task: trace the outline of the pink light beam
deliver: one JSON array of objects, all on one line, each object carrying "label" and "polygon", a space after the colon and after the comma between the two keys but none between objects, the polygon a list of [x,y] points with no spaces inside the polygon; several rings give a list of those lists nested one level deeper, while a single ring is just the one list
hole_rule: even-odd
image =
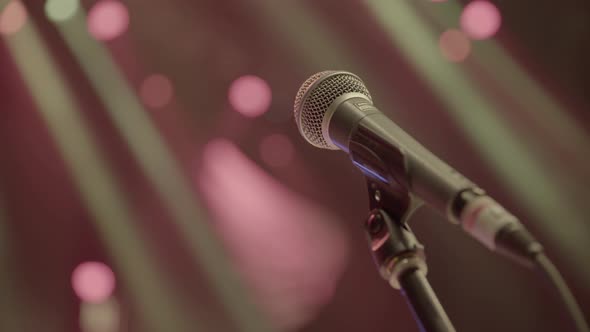
[{"label": "pink light beam", "polygon": [[22,2],[17,0],[13,0],[6,4],[0,13],[0,34],[7,36],[12,35],[18,32],[26,23],[28,18],[28,14],[26,9]]},{"label": "pink light beam", "polygon": [[103,41],[113,40],[121,35],[127,30],[129,23],[129,14],[126,6],[121,2],[114,0],[101,0],[94,4],[94,5],[89,11],[87,19],[88,30],[91,35],[98,40]]},{"label": "pink light beam", "polygon": [[242,76],[233,81],[229,88],[228,97],[230,103],[235,110],[245,116],[252,118],[257,117],[267,112],[270,106],[272,98],[272,94],[271,89],[267,82],[261,78],[253,75],[245,75],[247,76]]},{"label": "pink light beam", "polygon": [[471,51],[471,43],[467,36],[461,31],[454,29],[449,29],[442,33],[439,39],[439,47],[442,54],[446,59],[452,62],[461,62],[465,60],[469,55]]},{"label": "pink light beam", "polygon": [[460,19],[460,25],[462,29],[471,39],[478,40],[482,40],[490,38],[494,36],[500,28],[501,24],[501,14],[497,7],[489,1],[481,0],[476,0],[466,5],[462,12]]},{"label": "pink light beam", "polygon": [[337,283],[344,269],[348,246],[342,231],[338,226],[337,218],[316,204],[289,190],[266,173],[247,157],[233,144],[227,140],[217,139],[209,143],[204,150],[201,170],[198,174],[198,180],[205,199],[216,222],[216,227],[238,270],[253,293],[254,299],[278,329],[295,329],[310,321],[332,297]]},{"label": "pink light beam", "polygon": [[115,277],[113,272],[108,266],[103,263],[97,262],[83,262],[74,269],[71,279],[72,287],[79,298],[83,301],[93,303],[100,303],[108,299],[112,294],[115,288]]}]

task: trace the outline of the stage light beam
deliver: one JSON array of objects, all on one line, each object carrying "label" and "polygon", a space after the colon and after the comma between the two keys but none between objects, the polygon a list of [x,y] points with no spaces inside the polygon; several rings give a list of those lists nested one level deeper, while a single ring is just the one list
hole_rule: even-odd
[{"label": "stage light beam", "polygon": [[72,287],[80,299],[86,302],[97,303],[103,302],[111,296],[115,288],[115,276],[113,272],[108,266],[103,263],[97,262],[84,262],[77,266],[72,273]]},{"label": "stage light beam", "polygon": [[80,4],[79,0],[47,0],[45,4],[45,12],[47,16],[51,21],[58,22],[67,20],[71,18],[79,10]]},{"label": "stage light beam", "polygon": [[[586,227],[582,221],[586,218],[564,194],[565,190],[557,178],[526,143],[518,137],[498,114],[493,101],[485,96],[460,68],[452,66],[441,66],[435,55],[433,32],[418,15],[413,4],[402,1],[383,2],[378,0],[371,0],[367,3],[380,24],[411,63],[432,88],[433,92],[447,105],[446,109],[473,145],[480,151],[483,161],[490,167],[494,169],[503,183],[535,219],[546,236],[559,243],[559,247],[573,268],[587,261],[590,256],[583,248],[584,244],[583,234],[587,234]],[[589,271],[581,271],[586,277],[590,276]],[[558,225],[554,220],[562,220]]]},{"label": "stage light beam", "polygon": [[82,332],[119,332],[121,327],[120,324],[120,305],[114,298],[110,298],[99,303],[91,303],[85,302],[80,305],[80,315],[79,319],[80,327]]},{"label": "stage light beam", "polygon": [[[239,331],[269,331],[266,322],[261,319],[256,307],[249,300],[248,294],[242,288],[241,281],[233,272],[232,266],[228,264],[226,257],[200,208],[199,202],[193,190],[186,180],[186,176],[177,158],[170,149],[150,115],[145,110],[135,91],[129,85],[105,45],[88,36],[84,30],[86,19],[84,10],[70,20],[57,24],[57,28],[80,67],[103,102],[107,114],[123,138],[141,170],[169,212],[172,225],[179,228],[178,233],[196,262],[201,265],[208,278],[210,285],[228,313],[229,318]],[[194,308],[181,307],[164,314],[158,314],[162,320],[178,327],[167,330],[181,330],[180,325],[184,325],[195,319],[194,315],[182,315],[185,310],[194,310]]]},{"label": "stage light beam", "polygon": [[501,14],[497,7],[489,1],[477,0],[466,5],[461,14],[460,19],[460,24],[462,29],[471,39],[478,40],[482,40],[490,38],[494,36],[500,28],[501,24]]},{"label": "stage light beam", "polygon": [[24,26],[28,18],[28,14],[26,9],[22,2],[17,0],[12,0],[6,5],[0,14],[0,34],[7,36],[15,34]]},{"label": "stage light beam", "polygon": [[228,96],[229,102],[236,111],[247,117],[253,118],[261,115],[268,111],[271,103],[272,95],[271,89],[267,82],[258,76],[251,75],[247,75],[237,78],[230,86]]},{"label": "stage light beam", "polygon": [[203,152],[202,163],[197,179],[216,222],[215,226],[241,274],[250,287],[257,302],[279,330],[291,330],[299,328],[312,319],[324,305],[331,300],[346,263],[347,241],[338,225],[340,220],[317,204],[293,192],[274,179],[240,151],[237,146],[225,139],[217,139],[208,143]]},{"label": "stage light beam", "polygon": [[[88,210],[98,236],[107,249],[121,274],[118,278],[123,279],[132,299],[137,305],[138,312],[149,326],[156,330],[186,330],[195,327],[195,317],[202,318],[196,310],[189,315],[182,315],[183,307],[170,290],[165,278],[153,260],[148,247],[141,236],[140,228],[134,226],[140,224],[129,206],[126,196],[113,175],[107,162],[99,151],[99,147],[80,112],[75,100],[41,38],[33,21],[23,27],[22,32],[8,39],[6,43],[32,97],[39,115],[43,119],[52,138],[59,149],[65,165],[79,191],[83,204]],[[84,30],[85,25],[79,14],[70,19],[59,24],[69,24],[73,21],[77,21],[76,30],[87,40],[91,39]],[[208,322],[200,320],[198,326],[206,327]],[[46,76],[51,78],[51,84],[47,84]],[[164,313],[163,307],[169,312]]]},{"label": "stage light beam", "polygon": [[471,51],[471,42],[464,33],[458,30],[454,29],[449,29],[442,33],[439,39],[439,45],[442,55],[448,60],[452,62],[461,62],[465,60],[469,55]]},{"label": "stage light beam", "polygon": [[121,2],[114,0],[101,0],[95,4],[90,10],[87,17],[88,30],[91,35],[98,40],[105,41],[113,40],[123,34],[127,30],[129,23],[129,15],[127,7]]}]

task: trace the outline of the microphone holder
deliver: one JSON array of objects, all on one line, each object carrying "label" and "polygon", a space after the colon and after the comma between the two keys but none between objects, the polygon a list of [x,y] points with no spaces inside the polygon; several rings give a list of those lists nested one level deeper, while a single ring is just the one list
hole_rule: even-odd
[{"label": "microphone holder", "polygon": [[395,289],[400,289],[405,296],[410,306],[421,331],[426,332],[450,332],[455,330],[426,277],[427,269],[424,252],[424,248],[418,241],[406,222],[410,216],[422,203],[416,198],[411,196],[407,190],[400,185],[390,183],[386,186],[367,177],[367,180],[371,211],[364,227],[367,235],[373,259],[381,275]]}]

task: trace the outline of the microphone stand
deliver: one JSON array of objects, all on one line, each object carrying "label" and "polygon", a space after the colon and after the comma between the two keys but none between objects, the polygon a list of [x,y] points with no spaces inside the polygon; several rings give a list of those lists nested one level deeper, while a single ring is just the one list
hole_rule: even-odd
[{"label": "microphone stand", "polygon": [[410,195],[404,187],[389,184],[386,186],[367,177],[371,211],[364,227],[367,235],[372,256],[382,277],[389,282],[394,289],[400,289],[405,296],[411,308],[421,331],[426,332],[453,332],[456,331],[426,278],[427,270],[424,252],[424,248],[418,241],[406,222],[415,209],[421,205],[420,201]]}]

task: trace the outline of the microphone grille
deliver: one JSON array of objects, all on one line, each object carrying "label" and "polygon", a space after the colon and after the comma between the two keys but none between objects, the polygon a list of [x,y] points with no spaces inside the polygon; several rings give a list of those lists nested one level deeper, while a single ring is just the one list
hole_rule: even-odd
[{"label": "microphone grille", "polygon": [[370,94],[361,79],[352,73],[341,71],[324,71],[315,74],[308,78],[301,86],[296,96],[294,106],[294,114],[295,120],[301,134],[308,142],[316,147],[335,150],[337,147],[324,137],[324,132],[328,132],[323,127],[323,120],[331,104],[339,97],[345,94],[354,92],[363,94],[371,100]]}]

